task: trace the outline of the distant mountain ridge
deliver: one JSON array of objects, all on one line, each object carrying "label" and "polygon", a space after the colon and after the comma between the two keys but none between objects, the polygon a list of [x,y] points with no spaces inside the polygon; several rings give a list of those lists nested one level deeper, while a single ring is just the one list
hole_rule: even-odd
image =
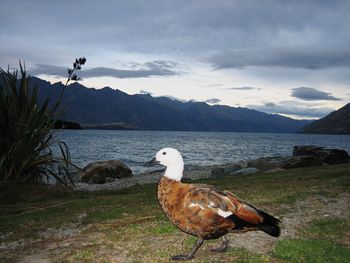
[{"label": "distant mountain ridge", "polygon": [[[119,90],[115,90],[108,87],[100,89],[88,88],[76,82],[69,85],[66,90],[60,110],[61,114],[59,118],[67,121],[76,122],[83,124],[93,124],[126,123],[138,129],[149,130],[192,131],[249,132],[269,132],[288,133],[299,132],[303,126],[309,123],[309,121],[296,120],[275,114],[269,114],[246,108],[217,105],[212,106],[202,102],[183,102],[164,97],[153,97],[147,94],[140,94],[130,95]],[[39,96],[41,101],[48,97],[56,99],[64,85],[60,83],[51,84],[46,81],[32,76],[31,82],[39,85]]]},{"label": "distant mountain ridge", "polygon": [[350,134],[350,102],[341,108],[318,120],[305,126],[302,131],[305,133],[331,134]]}]

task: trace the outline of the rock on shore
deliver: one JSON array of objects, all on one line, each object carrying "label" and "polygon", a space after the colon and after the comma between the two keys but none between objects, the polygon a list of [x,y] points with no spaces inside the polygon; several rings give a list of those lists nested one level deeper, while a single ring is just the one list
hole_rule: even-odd
[{"label": "rock on shore", "polygon": [[[327,149],[323,147],[313,146],[295,146],[293,152],[293,156],[277,157],[264,157],[253,160],[249,160],[231,163],[207,166],[192,166],[194,165],[185,166],[184,173],[184,179],[196,180],[204,178],[221,178],[225,176],[242,176],[255,173],[271,172],[276,170],[325,165],[345,163],[350,161],[349,155],[345,150],[335,149]],[[112,190],[126,188],[135,185],[139,185],[158,182],[160,178],[164,173],[164,169],[146,173],[131,177],[132,175],[131,169],[120,161],[114,160],[109,161],[93,163],[84,168],[84,172],[81,176],[81,182],[75,184],[77,189],[86,191],[105,190]]]},{"label": "rock on shore", "polygon": [[111,182],[117,179],[124,178],[132,176],[132,172],[130,168],[123,163],[122,161],[118,160],[109,160],[107,161],[103,161],[91,163],[84,168],[80,175],[81,181],[86,183],[95,184],[103,184],[107,182]]},{"label": "rock on shore", "polygon": [[293,152],[293,156],[312,156],[321,160],[323,163],[328,164],[337,164],[344,163],[349,161],[349,155],[345,150],[339,149],[330,149],[322,147],[310,145],[308,146],[294,146]]}]

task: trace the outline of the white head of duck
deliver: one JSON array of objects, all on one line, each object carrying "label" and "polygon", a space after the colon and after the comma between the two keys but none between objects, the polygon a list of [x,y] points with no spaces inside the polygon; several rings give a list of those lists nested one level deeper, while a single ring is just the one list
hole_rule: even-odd
[{"label": "white head of duck", "polygon": [[156,155],[147,165],[158,164],[165,166],[166,170],[164,175],[168,178],[173,180],[180,181],[183,175],[184,165],[183,159],[180,153],[177,149],[171,148],[164,148],[160,150],[159,150]]}]

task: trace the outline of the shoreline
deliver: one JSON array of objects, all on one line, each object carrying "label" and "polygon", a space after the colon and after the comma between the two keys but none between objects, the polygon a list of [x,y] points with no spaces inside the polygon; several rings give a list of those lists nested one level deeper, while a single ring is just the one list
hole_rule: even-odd
[{"label": "shoreline", "polygon": [[[115,190],[127,188],[136,185],[141,185],[145,184],[158,183],[165,170],[166,169],[160,170],[161,169],[153,171],[142,173],[135,175],[131,177],[123,178],[115,180],[115,181],[102,184],[93,184],[78,182],[75,183],[76,189],[79,191],[94,191],[111,190]],[[184,179],[198,180],[199,179],[209,178],[210,176],[212,167],[220,166],[222,165],[213,165],[209,166],[202,166],[194,168],[190,167],[185,167],[184,174]]]},{"label": "shoreline", "polygon": [[[195,180],[213,178],[220,178],[226,176],[237,176],[257,173],[270,172],[273,170],[281,170],[276,168],[266,170],[250,167],[250,163],[255,162],[261,159],[284,159],[289,157],[265,157],[254,160],[245,160],[237,162],[231,163],[220,164],[203,166],[196,166],[190,165],[185,167],[183,174],[183,179],[188,180]],[[80,182],[75,182],[76,189],[79,191],[94,191],[113,190],[117,190],[126,188],[137,185],[141,185],[148,184],[157,183],[164,174],[165,169],[159,169],[154,171],[142,173],[129,177],[118,179],[112,182],[108,182],[103,184],[92,184]]]},{"label": "shoreline", "polygon": [[[184,167],[183,175],[183,179],[195,180],[211,178],[212,179],[218,179],[227,176],[233,177],[243,175],[272,172],[295,168],[314,167],[346,163],[350,163],[350,157],[346,151],[341,149],[328,149],[321,147],[308,145],[310,146],[294,146],[292,156],[285,156],[265,157],[249,160],[243,160],[236,162],[222,164],[199,166],[188,165]],[[75,183],[75,186],[78,191],[89,191],[112,190],[116,190],[130,187],[136,185],[141,185],[153,183],[157,183],[163,174],[164,174],[165,168],[164,168],[128,177],[122,178],[100,184],[84,183],[80,181]]]}]

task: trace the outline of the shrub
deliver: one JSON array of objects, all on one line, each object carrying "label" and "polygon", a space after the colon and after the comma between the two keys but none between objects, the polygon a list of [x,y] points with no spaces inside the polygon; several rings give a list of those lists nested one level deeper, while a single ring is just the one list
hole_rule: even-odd
[{"label": "shrub", "polygon": [[[39,87],[36,85],[30,85],[30,79],[24,66],[20,62],[20,69],[12,72],[0,69],[0,181],[20,183],[22,182],[41,183],[52,176],[62,183],[66,185],[70,183],[73,184],[70,175],[72,163],[71,162],[68,147],[64,142],[58,141],[61,152],[61,157],[54,157],[50,148],[56,141],[53,137],[51,130],[53,126],[53,120],[55,112],[61,101],[65,89],[63,89],[53,108],[49,108],[49,99],[46,99],[40,106],[38,103],[38,97]],[[71,80],[77,80],[79,79],[73,72],[80,69],[87,59],[83,58],[76,61],[73,65],[73,69],[68,69],[68,78],[66,84]]]}]

